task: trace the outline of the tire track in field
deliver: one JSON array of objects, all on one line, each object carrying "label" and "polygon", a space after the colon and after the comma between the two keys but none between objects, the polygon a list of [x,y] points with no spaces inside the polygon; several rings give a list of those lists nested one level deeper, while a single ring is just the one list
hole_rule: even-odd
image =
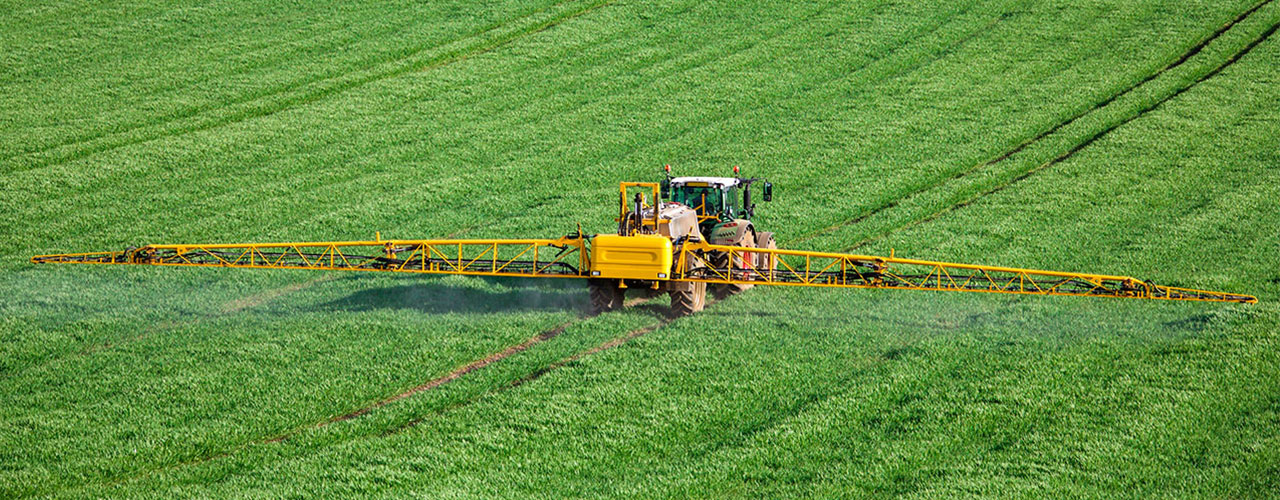
[{"label": "tire track in field", "polygon": [[[799,243],[855,225],[883,212],[897,207],[900,203],[914,196],[961,179],[985,168],[1002,162],[1085,117],[1113,103],[1166,73],[1186,63],[1210,44],[1274,0],[1263,0],[1229,21],[1191,47],[1180,56],[1160,69],[1114,94],[1041,132],[993,158],[931,183],[913,189],[903,195],[884,202],[858,216],[818,230],[794,240]],[[865,240],[854,247],[860,246]]]},{"label": "tire track in field", "polygon": [[[732,55],[737,55],[748,51],[754,47],[773,39],[794,27],[796,21],[782,26],[781,29],[765,32],[762,40],[756,40],[743,44],[733,45],[727,54],[712,54],[708,56],[699,58],[686,65],[682,65],[671,72],[669,76],[677,74],[705,65],[709,61],[717,60]],[[698,125],[689,125],[684,130],[674,136],[667,137],[663,134],[656,134],[665,137],[663,140],[673,140],[691,131],[698,130]],[[718,116],[706,121],[712,123],[734,115],[736,111],[727,110]],[[839,2],[835,2],[822,8],[815,15],[834,8]],[[911,70],[907,68],[898,70],[891,74]],[[896,52],[903,47],[898,46],[890,50]],[[549,114],[540,114],[541,119],[546,119]],[[638,83],[631,88],[638,88],[644,84]],[[579,106],[586,106],[590,101]],[[838,77],[844,75],[834,75],[833,78]],[[348,182],[346,179],[338,182]]]},{"label": "tire track in field", "polygon": [[[997,17],[980,28],[960,33],[960,37],[940,47],[912,50],[910,37],[886,50],[884,54],[854,69],[831,74],[808,86],[809,90],[770,93],[766,96],[769,102],[790,99],[825,87],[828,83],[846,78],[855,73],[869,70],[875,62],[886,59],[901,52],[923,52],[927,55],[913,64],[887,71],[875,79],[868,78],[869,82],[891,79],[916,70],[937,61],[953,52],[985,30],[1001,21],[1002,17]],[[657,145],[685,138],[696,132],[705,131],[709,125],[735,117],[744,109],[750,109],[747,104],[727,108],[701,121],[690,123],[673,133],[658,133],[652,135],[659,140],[645,147],[654,149]],[[765,33],[762,39],[731,46],[728,54],[713,54],[700,58],[669,73],[663,77],[668,78],[706,65],[710,62],[746,53],[753,49],[782,35],[797,22],[782,28]],[[925,31],[933,31],[955,20],[960,15],[970,11],[965,9]],[[566,108],[565,112],[580,110],[604,99],[594,99]],[[834,4],[830,4],[811,14],[810,18],[816,17],[831,9]],[[641,83],[628,88],[632,90],[648,83]],[[551,114],[543,113],[537,118],[544,119]],[[630,157],[637,154],[635,150],[630,150]],[[620,146],[619,150],[628,149]]]},{"label": "tire track in field", "polygon": [[[49,364],[65,359],[71,354],[85,356],[149,338],[155,333],[167,331],[183,325],[192,325],[236,314],[245,310],[258,307],[306,289],[351,275],[339,272],[325,274],[308,280],[265,290],[257,293],[248,295],[223,303],[215,314],[196,316],[184,315],[177,319],[168,319],[149,325],[138,334],[113,342],[109,340],[96,344],[88,344],[73,352],[69,350],[47,356],[38,362],[21,367],[8,374],[0,375],[0,380],[8,380],[24,372],[48,366]],[[467,227],[445,235],[443,239],[453,239],[475,228]]]},{"label": "tire track in field", "polygon": [[398,426],[382,432],[378,437],[384,437],[394,435],[405,431],[442,414],[470,405],[490,396],[497,395],[534,381],[545,375],[576,361],[591,355],[623,345],[630,341],[653,332],[675,320],[665,319],[659,323],[627,331],[607,341],[590,348],[560,359],[544,367],[538,369],[505,385],[489,390],[445,407],[435,410],[424,416],[412,419]]},{"label": "tire track in field", "polygon": [[[306,430],[320,427],[361,417],[376,409],[425,391],[432,390],[488,365],[529,349],[535,345],[555,337],[582,320],[573,320],[544,331],[526,341],[462,366],[443,376],[431,380],[414,388],[345,414],[308,426],[294,429],[273,437],[244,443],[228,450],[207,456],[195,458],[171,465],[157,468],[102,483],[103,486],[116,486],[164,471],[198,465],[229,457],[252,446],[280,443]],[[499,394],[531,382],[556,369],[583,358],[624,344],[634,339],[657,330],[674,320],[665,319],[656,324],[630,330],[601,344],[561,359],[502,386],[494,388],[432,411],[427,414],[376,434],[367,434],[322,445],[324,449],[355,440],[394,435],[409,429],[432,418],[472,404],[492,395]],[[91,482],[58,490],[65,491],[95,484]]]},{"label": "tire track in field", "polygon": [[[634,306],[635,303],[640,302],[644,302],[646,299],[632,299],[632,301],[628,302],[628,306]],[[759,43],[759,41],[756,41],[745,47],[749,47],[755,45],[755,43]],[[738,54],[736,53],[742,50],[736,50],[731,52],[733,54]],[[778,35],[775,31],[769,38]],[[724,55],[718,55],[717,58],[718,58]],[[235,306],[229,306],[234,307]]]},{"label": "tire track in field", "polygon": [[[966,199],[920,218],[863,239],[842,251],[851,251],[888,235],[934,220],[946,214],[966,207],[990,195],[997,193],[1050,167],[1065,161],[1114,131],[1142,117],[1224,71],[1280,30],[1280,22],[1277,22],[1241,49],[1230,56],[1212,70],[1184,85],[1168,95],[1145,107],[1134,114],[1093,134],[1078,144],[1048,161],[1030,169],[1005,182],[978,193]],[[1272,0],[1267,0],[1262,4],[1269,4]]]},{"label": "tire track in field", "polygon": [[[187,459],[173,464],[156,467],[101,481],[89,481],[79,484],[56,488],[52,492],[63,492],[95,485],[110,487],[145,478],[158,473],[219,460],[231,456],[252,446],[282,442],[304,431],[360,417],[376,409],[425,391],[434,389],[498,361],[527,350],[535,345],[555,337],[580,320],[572,320],[543,331],[521,343],[513,345],[461,366],[446,374],[404,391],[352,411],[316,423],[298,427],[268,438],[248,441],[219,452]],[[36,494],[48,494],[48,491]]]},{"label": "tire track in field", "polygon": [[[422,392],[433,389],[457,379],[467,374],[527,350],[533,346],[556,337],[579,320],[574,320],[543,331],[525,341],[466,364],[446,374],[404,391],[355,410],[332,418],[317,425],[318,427],[359,417],[379,408]],[[266,441],[273,442],[285,439],[288,435],[283,435]]]},{"label": "tire track in field", "polygon": [[[505,46],[521,38],[541,32],[601,8],[613,0],[595,0],[583,7],[562,12],[544,21],[523,27],[487,40],[472,43],[466,47],[415,63],[413,59],[432,47],[374,65],[394,67],[378,70],[356,70],[330,78],[301,83],[293,87],[302,89],[295,93],[286,91],[255,98],[237,105],[214,108],[215,111],[241,107],[225,114],[204,119],[202,115],[209,112],[194,114],[196,123],[164,127],[181,119],[161,123],[162,130],[130,134],[134,129],[106,137],[102,144],[89,146],[10,169],[10,173],[58,165],[116,149],[168,137],[176,137],[262,117],[317,102],[334,95],[372,83],[418,71],[427,71],[475,57]],[[113,140],[122,134],[137,136]],[[492,32],[495,28],[480,33],[472,38]],[[371,73],[363,76],[351,76],[365,72]]]},{"label": "tire track in field", "polygon": [[[350,170],[355,173],[347,176],[343,176],[337,179],[308,189],[308,193],[328,188],[338,184],[356,182],[370,177],[365,174],[357,172],[356,170]],[[475,139],[469,136],[460,138],[437,148],[450,148],[460,144],[464,144]],[[454,92],[469,86],[470,84],[456,84],[445,87],[440,93]],[[88,190],[76,193],[68,193],[56,198],[58,200],[64,200],[84,195]],[[582,84],[566,84],[554,90],[559,91],[581,87]],[[536,107],[536,101],[530,101],[522,106],[522,108],[529,108]],[[216,199],[228,197],[233,197],[233,193],[230,194],[222,193],[215,196]],[[652,61],[639,66],[637,68],[643,68],[649,65],[658,63],[663,61]],[[519,71],[519,69],[514,69],[498,73],[498,75],[506,75],[513,72]],[[543,118],[553,115],[553,113],[544,113],[537,115]],[[392,164],[404,163],[402,161],[397,161],[393,160],[386,162]],[[684,9],[674,14],[683,14],[690,9]],[[587,83],[588,86],[595,84],[594,80]],[[598,41],[595,43],[603,43],[611,39]],[[553,56],[553,58],[563,55],[558,53]],[[282,183],[274,183],[270,186],[276,186]],[[403,153],[401,153],[396,157],[403,157]],[[239,195],[235,195],[234,197],[238,198],[243,197]],[[482,99],[477,101],[477,103],[483,103]],[[216,216],[222,218],[225,214]],[[525,69],[528,65],[520,67]]]},{"label": "tire track in field", "polygon": [[79,357],[91,356],[107,351],[149,339],[159,333],[168,333],[177,328],[184,326],[192,326],[236,314],[248,309],[260,306],[286,296],[339,278],[340,274],[326,274],[312,279],[262,291],[223,303],[215,313],[198,315],[180,313],[178,317],[158,321],[147,325],[133,335],[80,345],[78,349],[73,345],[58,352],[53,352],[4,374],[0,375],[0,381],[8,381],[31,371],[45,369],[54,364]]},{"label": "tire track in field", "polygon": [[[371,404],[316,424],[315,428],[359,417],[379,408],[422,392],[436,388],[489,365],[525,351],[540,343],[547,341],[563,333],[566,329],[579,323],[586,318],[578,318],[543,331],[521,343],[506,348],[461,366],[450,372],[392,396],[387,397]],[[656,329],[672,321],[665,320],[658,324],[630,331],[614,339],[551,364],[511,383],[510,386],[516,386],[539,377],[543,374],[585,356],[611,348]],[[653,299],[655,297],[636,297],[624,302],[624,307],[632,307]],[[279,442],[297,433],[293,431],[262,442]],[[481,397],[494,391],[489,391],[480,395]]]},{"label": "tire track in field", "polygon": [[614,347],[632,339],[661,327],[664,323],[658,325],[628,332],[622,336],[595,348],[588,350],[556,363],[554,363],[550,369],[543,370],[532,376],[525,379],[518,380],[513,386],[522,384],[539,377],[543,374],[581,357]]},{"label": "tire track in field", "polygon": [[[455,39],[445,40],[437,44],[413,46],[404,54],[370,60],[348,70],[306,77],[270,88],[253,90],[210,108],[181,110],[147,121],[127,126],[121,130],[92,132],[30,150],[13,153],[2,160],[7,161],[25,156],[38,155],[57,149],[90,142],[108,136],[117,136],[130,133],[143,128],[166,125],[173,122],[214,112],[223,109],[285,94],[312,84],[344,77],[380,66],[406,60],[430,50],[437,49],[483,35],[500,28],[506,23],[519,21],[565,3],[571,0],[562,0],[544,7],[520,12],[509,19],[492,22]],[[323,32],[306,38],[284,43],[291,46],[333,35],[329,32]],[[242,71],[213,76],[197,80],[191,83],[205,83],[217,77],[243,75]],[[247,53],[262,51],[264,47],[252,48]],[[157,90],[181,90],[171,86]]]},{"label": "tire track in field", "polygon": [[[108,340],[103,342],[84,345],[77,350],[66,349],[57,353],[51,353],[24,366],[19,367],[6,374],[0,374],[0,381],[6,381],[26,372],[47,367],[56,362],[67,359],[72,356],[87,356],[147,339],[159,332],[166,332],[182,325],[193,325],[236,314],[252,308],[258,307],[314,286],[334,281],[350,274],[338,272],[324,274],[306,281],[269,289],[253,294],[248,295],[223,303],[216,313],[197,316],[183,315],[176,319],[168,319],[151,324],[141,330],[138,334],[114,341]],[[452,239],[475,228],[467,227],[445,235],[443,239]]]}]

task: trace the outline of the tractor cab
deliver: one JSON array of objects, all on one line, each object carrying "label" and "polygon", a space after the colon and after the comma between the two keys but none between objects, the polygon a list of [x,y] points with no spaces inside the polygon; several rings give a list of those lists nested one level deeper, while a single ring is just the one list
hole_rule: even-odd
[{"label": "tractor cab", "polygon": [[[720,223],[736,220],[750,220],[754,213],[751,189],[753,183],[762,179],[730,177],[668,177],[662,184],[663,198],[692,208],[698,216],[699,224],[709,231],[710,227]],[[760,194],[765,202],[772,200],[772,185],[764,181]]]}]

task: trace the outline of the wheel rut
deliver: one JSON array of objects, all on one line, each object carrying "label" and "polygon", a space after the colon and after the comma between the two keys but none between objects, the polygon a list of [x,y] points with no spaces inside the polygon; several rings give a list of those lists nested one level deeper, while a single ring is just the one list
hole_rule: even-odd
[{"label": "wheel rut", "polygon": [[[443,375],[431,379],[413,387],[347,412],[315,423],[294,428],[270,437],[244,442],[230,449],[129,475],[100,482],[92,482],[59,490],[66,491],[93,485],[113,486],[144,478],[159,472],[178,469],[224,459],[253,446],[280,443],[309,430],[321,428],[333,424],[356,419],[388,405],[440,387],[554,338],[586,318],[581,318],[562,323],[554,327],[544,330],[522,342],[497,351],[458,367]],[[484,398],[528,383],[567,364],[593,354],[619,346],[664,326],[673,320],[665,319],[658,323],[628,331],[598,345],[566,357],[510,382],[433,411],[427,415],[412,420],[376,435],[390,435],[412,427],[431,418],[478,401]],[[630,307],[654,299],[650,297],[637,297],[627,301],[626,305]]]},{"label": "wheel rut", "polygon": [[[319,427],[355,418],[366,414],[376,409],[412,396],[421,392],[433,389],[457,379],[467,374],[483,368],[491,364],[527,350],[535,345],[558,336],[575,322],[570,321],[542,332],[520,343],[471,362],[457,368],[446,374],[404,391],[342,415],[334,417],[317,425]],[[269,442],[282,440],[288,435],[272,438]]]},{"label": "wheel rut", "polygon": [[[100,482],[92,482],[57,490],[69,491],[97,485],[110,487],[145,478],[158,473],[209,463],[230,457],[253,446],[276,444],[289,440],[305,431],[320,428],[337,423],[356,419],[382,407],[440,387],[487,366],[527,350],[538,344],[556,337],[581,320],[572,320],[541,332],[525,341],[459,367],[448,373],[396,394],[362,407],[317,423],[293,429],[271,437],[245,442],[230,449],[129,475]],[[408,421],[379,433],[358,436],[353,439],[382,437],[397,434],[436,417],[479,401],[483,399],[524,385],[568,364],[588,356],[617,347],[669,324],[673,320],[665,319],[658,323],[630,330],[609,340],[561,359],[501,386],[495,387]],[[334,444],[325,444],[326,449]]]},{"label": "wheel rut", "polygon": [[427,415],[410,420],[399,426],[384,431],[378,436],[383,437],[400,433],[443,414],[472,404],[490,396],[496,395],[532,382],[548,374],[573,362],[594,354],[620,346],[635,339],[655,331],[671,322],[673,320],[664,320],[657,324],[630,330],[605,342],[561,359],[515,380],[506,385],[495,388],[454,404],[434,411]]}]

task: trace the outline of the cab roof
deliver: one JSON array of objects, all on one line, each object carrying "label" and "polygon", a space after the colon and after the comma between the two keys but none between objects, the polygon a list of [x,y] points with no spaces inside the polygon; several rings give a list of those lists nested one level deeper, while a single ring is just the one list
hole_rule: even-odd
[{"label": "cab roof", "polygon": [[672,185],[683,185],[689,183],[706,183],[713,186],[720,187],[725,187],[734,186],[739,184],[739,179],[731,177],[676,177],[671,180]]}]

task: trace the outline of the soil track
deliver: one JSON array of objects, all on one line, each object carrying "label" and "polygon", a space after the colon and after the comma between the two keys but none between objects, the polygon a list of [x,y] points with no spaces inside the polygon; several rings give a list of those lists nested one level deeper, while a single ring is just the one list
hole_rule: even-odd
[{"label": "soil track", "polygon": [[337,279],[339,275],[335,274],[327,274],[310,280],[268,290],[233,300],[224,304],[221,309],[222,314],[233,314],[251,308],[263,305],[273,300],[311,287],[315,285]]},{"label": "soil track", "polygon": [[449,406],[442,408],[422,417],[410,420],[399,426],[382,433],[381,436],[388,436],[402,432],[443,413],[469,405],[489,396],[501,393],[533,381],[551,372],[577,360],[624,344],[634,339],[652,332],[670,323],[671,319],[665,319],[660,323],[632,330],[601,344],[574,354],[552,363],[516,380],[505,386],[495,388]]},{"label": "soil track", "polygon": [[534,372],[511,383],[511,387],[516,387],[537,379],[550,372],[587,356],[622,345],[629,341],[654,331],[670,322],[669,320],[658,324],[629,331],[622,335],[596,346],[562,359]]},{"label": "soil track", "polygon": [[[427,390],[433,389],[493,363],[524,351],[540,343],[555,337],[580,320],[573,320],[537,334],[526,341],[467,364],[418,386],[372,404],[320,423],[317,427],[352,419],[368,413],[375,409],[406,398]],[[666,325],[671,320],[666,320],[651,326],[633,330],[602,344],[570,356],[538,370],[531,374],[512,382],[511,386],[517,386],[537,378],[546,373],[578,359],[614,347]],[[632,307],[648,301],[655,297],[636,297],[625,302],[624,307]],[[287,438],[290,433],[270,440],[272,442]],[[479,397],[490,394],[497,391],[489,391]]]}]

